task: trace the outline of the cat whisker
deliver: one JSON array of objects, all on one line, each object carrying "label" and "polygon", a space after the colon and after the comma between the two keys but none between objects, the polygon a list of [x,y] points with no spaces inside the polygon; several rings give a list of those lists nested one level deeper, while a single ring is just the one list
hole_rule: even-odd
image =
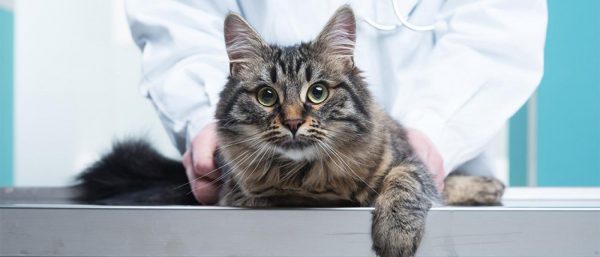
[{"label": "cat whisker", "polygon": [[[267,152],[267,151],[264,150],[264,148],[271,149],[267,147],[269,147],[269,145],[265,144],[261,151],[264,152],[258,157],[260,157],[257,163],[260,164],[265,156]],[[258,166],[255,166],[255,167],[250,175],[251,175]]]},{"label": "cat whisker", "polygon": [[[212,170],[205,174],[201,177],[198,177],[174,188],[172,189],[174,190],[178,189],[187,185],[189,185],[194,182],[203,178],[225,167],[239,159],[243,157],[245,155],[239,155],[226,163]],[[221,178],[222,180],[223,175],[220,176],[220,177],[212,181],[213,182],[218,182]],[[254,142],[256,146],[261,141],[257,140]]]},{"label": "cat whisker", "polygon": [[269,157],[270,161],[269,160],[268,165],[267,167],[259,177],[258,180],[262,180],[268,173],[272,166],[275,153],[276,147],[274,146],[272,146],[269,151],[270,151],[271,156]]},{"label": "cat whisker", "polygon": [[349,166],[340,155],[344,155],[342,156],[346,158],[345,159],[349,160],[360,166],[366,167],[367,166],[353,158],[348,157],[348,156],[341,152],[336,150],[327,143],[326,142],[322,142],[336,155],[337,155],[340,160],[341,161],[349,168],[350,168]]},{"label": "cat whisker", "polygon": [[[233,159],[227,163],[213,170],[201,177],[198,177],[183,184],[173,189],[174,190],[182,187],[188,185],[192,185],[192,183],[197,181],[205,177],[206,176],[211,174],[221,169],[222,168],[227,166],[234,162],[235,162],[236,159],[246,156],[242,154],[234,159]],[[213,180],[209,183],[201,187],[194,187],[192,191],[188,192],[188,194],[193,192],[195,190],[206,187],[206,186],[210,186],[214,184],[219,182],[227,177],[227,174],[223,173],[217,178]]]},{"label": "cat whisker", "polygon": [[288,180],[290,180],[295,176],[297,172],[301,170],[304,165],[303,163],[293,163],[298,165],[287,171],[287,173],[281,180],[282,184],[284,182],[288,182]]},{"label": "cat whisker", "polygon": [[[252,153],[252,157],[251,158],[255,156],[257,157],[261,157],[259,161],[256,163],[260,163],[260,160],[262,160],[262,156],[264,152],[264,149],[269,146],[267,144],[263,144],[258,150]],[[250,177],[256,169],[258,167],[255,165],[253,165],[256,160],[256,158],[255,158],[251,160],[251,162],[247,165],[244,166],[247,168],[254,166],[254,167],[250,173],[251,174],[247,174],[246,178],[250,178]],[[246,169],[244,169],[243,172],[240,172],[240,176],[242,173],[246,173]],[[242,162],[240,162],[240,165],[242,165]]]},{"label": "cat whisker", "polygon": [[376,134],[370,133],[356,133],[352,131],[342,131],[336,130],[329,128],[320,128],[328,132],[333,132],[337,133],[341,135],[347,135],[353,137],[358,137],[368,135],[366,136],[373,137],[379,139],[383,139],[383,138]]},{"label": "cat whisker", "polygon": [[356,158],[352,158],[348,156],[342,152],[340,151],[336,151],[329,143],[325,142],[322,142],[329,148],[336,153],[340,155],[343,155],[341,156],[346,158],[345,159],[350,161],[355,164],[356,164],[365,168],[368,167],[367,165],[361,162]]},{"label": "cat whisker", "polygon": [[247,138],[240,140],[235,141],[228,144],[227,145],[219,146],[219,148],[223,149],[229,147],[240,144],[241,143],[247,142],[252,140],[260,138],[264,132],[263,133],[262,131],[255,134],[249,136],[249,138]]},{"label": "cat whisker", "polygon": [[[216,183],[226,178],[227,178],[228,174],[224,173],[221,176],[211,182],[198,187],[194,187],[187,193],[188,195],[199,189],[214,185]],[[232,166],[232,169],[239,169],[239,168],[243,162],[249,158],[251,158],[256,152],[247,153],[247,151],[245,154],[241,154],[240,156],[244,156],[243,160],[240,160],[239,164]],[[232,161],[228,163],[230,164],[236,161]],[[200,178],[197,178],[193,180],[195,181]],[[223,165],[223,167],[225,166],[227,165]],[[188,182],[191,183],[192,181]]]},{"label": "cat whisker", "polygon": [[[335,155],[340,162],[347,167],[351,175],[360,180],[364,183],[366,187],[367,187],[378,195],[380,194],[374,189],[363,179],[351,169],[349,165],[344,161],[342,157],[336,153],[335,149],[334,149],[330,146],[324,142],[322,142],[323,146],[327,148],[325,149],[329,149],[330,152]],[[344,170],[335,162],[334,163],[342,171]],[[333,158],[329,155],[332,160],[333,162]]]},{"label": "cat whisker", "polygon": [[[262,157],[265,152],[266,154],[265,148],[267,148],[267,150],[274,148],[274,147],[269,148],[268,149],[269,145],[265,144],[257,151],[250,155],[253,155],[257,153],[260,153],[260,159],[258,162],[259,164],[262,160]],[[241,181],[237,183],[236,184],[232,189],[226,194],[223,196],[224,200],[230,194],[234,192],[240,188],[242,183],[240,183]],[[246,173],[246,169],[241,169],[243,170],[238,170],[240,175],[244,173]],[[250,177],[258,166],[255,166],[252,172],[247,176],[246,175],[247,178]],[[252,166],[252,163],[251,163],[248,165],[245,166],[248,167]],[[243,178],[243,176],[238,176],[241,178]]]}]

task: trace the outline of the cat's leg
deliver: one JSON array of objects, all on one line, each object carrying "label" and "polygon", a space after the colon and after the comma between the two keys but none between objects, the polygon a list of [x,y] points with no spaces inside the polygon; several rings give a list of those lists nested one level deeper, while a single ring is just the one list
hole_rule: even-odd
[{"label": "cat's leg", "polygon": [[423,188],[433,186],[427,173],[423,165],[416,165],[404,165],[393,168],[384,179],[380,193],[376,200],[374,207],[372,229],[373,249],[379,256],[386,257],[405,257],[414,256],[423,235],[427,213],[432,205],[432,199],[438,196],[428,196],[424,193],[431,190]]},{"label": "cat's leg", "polygon": [[450,174],[445,180],[445,185],[443,195],[445,201],[447,205],[464,206],[497,206],[501,205],[501,200],[505,187],[501,181],[491,177],[476,176],[457,174]]}]

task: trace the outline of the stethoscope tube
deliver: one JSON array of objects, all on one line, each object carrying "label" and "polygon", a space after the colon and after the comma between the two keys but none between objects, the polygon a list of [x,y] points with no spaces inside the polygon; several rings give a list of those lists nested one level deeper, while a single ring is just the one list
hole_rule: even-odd
[{"label": "stethoscope tube", "polygon": [[396,0],[391,0],[393,6],[394,14],[398,20],[398,24],[381,24],[374,21],[366,17],[360,17],[358,18],[364,21],[371,26],[379,30],[387,31],[391,31],[396,29],[402,26],[406,27],[408,29],[415,31],[430,31],[435,30],[435,24],[427,25],[416,25],[409,22],[406,17],[405,19],[401,14]]}]

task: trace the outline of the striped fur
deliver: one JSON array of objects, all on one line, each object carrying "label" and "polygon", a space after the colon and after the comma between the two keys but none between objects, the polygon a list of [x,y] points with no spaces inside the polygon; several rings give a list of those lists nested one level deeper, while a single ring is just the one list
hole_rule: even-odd
[{"label": "striped fur", "polygon": [[[221,95],[216,114],[218,121],[219,152],[225,162],[220,164],[228,179],[223,188],[220,205],[254,207],[300,206],[376,206],[373,221],[373,249],[381,256],[413,256],[422,236],[426,214],[432,204],[440,202],[439,195],[425,166],[415,155],[407,140],[405,130],[374,104],[360,71],[354,66],[352,57],[355,40],[355,19],[350,7],[342,7],[333,16],[315,41],[288,47],[269,45],[239,16],[232,14],[227,17],[225,24],[226,41],[232,67],[229,81]],[[257,90],[266,86],[273,88],[278,94],[278,102],[272,107],[262,106],[257,100]],[[313,104],[307,98],[307,90],[314,84],[324,85],[329,90],[329,96],[323,103]],[[294,136],[284,124],[288,119],[299,119],[303,122]]]}]

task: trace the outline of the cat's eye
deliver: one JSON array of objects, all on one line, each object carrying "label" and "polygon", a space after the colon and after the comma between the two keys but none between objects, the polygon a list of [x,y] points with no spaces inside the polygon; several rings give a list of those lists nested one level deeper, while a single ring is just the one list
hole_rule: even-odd
[{"label": "cat's eye", "polygon": [[261,105],[262,105],[266,107],[270,107],[274,105],[277,101],[278,100],[278,96],[275,90],[271,87],[267,86],[263,86],[263,87],[259,89],[257,95],[256,94],[257,100]]},{"label": "cat's eye", "polygon": [[307,93],[307,97],[309,101],[315,104],[317,104],[321,103],[327,99],[329,93],[327,88],[321,84],[314,84],[308,89]]}]

